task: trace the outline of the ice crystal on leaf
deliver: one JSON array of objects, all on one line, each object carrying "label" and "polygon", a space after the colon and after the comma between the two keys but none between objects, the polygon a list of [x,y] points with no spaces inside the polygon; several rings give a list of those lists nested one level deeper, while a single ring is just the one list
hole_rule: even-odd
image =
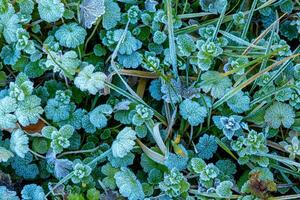
[{"label": "ice crystal on leaf", "polygon": [[130,128],[129,127],[125,127],[125,128],[121,130],[112,145],[112,152],[114,157],[119,157],[121,158],[125,156],[132,150],[135,144],[136,134],[136,132]]},{"label": "ice crystal on leaf", "polygon": [[111,114],[113,110],[111,106],[107,104],[104,104],[97,107],[89,113],[89,117],[91,122],[95,127],[100,129],[105,127],[107,124],[107,120],[106,116]]},{"label": "ice crystal on leaf", "polygon": [[94,95],[98,92],[105,87],[104,82],[105,81],[107,77],[104,73],[100,72],[94,72],[95,68],[93,65],[87,65],[79,72],[77,77],[75,78],[74,83],[81,91],[87,91],[92,94]]},{"label": "ice crystal on leaf", "polygon": [[137,105],[134,111],[129,114],[132,116],[132,123],[137,126],[141,126],[143,124],[148,122],[153,116],[153,111],[145,106],[141,104]]},{"label": "ice crystal on leaf", "polygon": [[20,51],[22,50],[29,54],[33,54],[35,52],[35,48],[34,43],[32,40],[29,40],[29,34],[25,29],[21,29],[19,28],[16,33],[17,39],[16,49]]},{"label": "ice crystal on leaf", "polygon": [[10,158],[14,156],[14,154],[10,151],[3,147],[0,147],[0,163],[3,162],[7,162],[9,159]]},{"label": "ice crystal on leaf", "polygon": [[72,176],[72,182],[74,183],[78,183],[83,180],[87,178],[88,178],[88,177],[91,173],[92,170],[90,166],[84,164],[79,161],[78,162],[74,164],[73,168],[74,176]]},{"label": "ice crystal on leaf", "polygon": [[241,127],[240,123],[243,118],[243,117],[235,115],[233,115],[229,117],[221,116],[213,116],[213,120],[216,126],[223,131],[224,135],[229,139],[231,139],[236,131],[237,131],[242,128]]},{"label": "ice crystal on leaf", "polygon": [[6,45],[1,49],[0,56],[3,60],[3,63],[7,65],[12,65],[16,64],[16,63],[19,59],[21,55],[21,52],[18,50],[17,50],[15,46],[10,45]]},{"label": "ice crystal on leaf", "polygon": [[74,128],[70,125],[65,125],[58,130],[55,127],[51,126],[45,126],[42,130],[41,132],[43,136],[51,140],[51,148],[52,148],[54,153],[60,153],[62,152],[64,148],[66,148],[70,146],[70,142],[69,140],[73,134],[74,130]]},{"label": "ice crystal on leaf", "polygon": [[66,159],[60,159],[56,158],[56,154],[52,151],[54,150],[49,150],[47,154],[46,155],[46,160],[49,165],[50,165],[50,168],[53,168],[53,172],[56,178],[60,179],[64,177],[70,173],[70,172],[73,168],[73,164],[70,160]]},{"label": "ice crystal on leaf", "polygon": [[153,36],[153,39],[154,43],[158,44],[162,44],[167,38],[167,36],[164,32],[158,31],[156,31]]},{"label": "ice crystal on leaf", "polygon": [[188,99],[186,99],[180,104],[179,109],[181,116],[189,122],[192,126],[196,126],[204,122],[204,118],[206,117],[207,113],[207,111],[205,107],[200,105],[199,103]]},{"label": "ice crystal on leaf", "polygon": [[17,117],[12,113],[16,111],[17,105],[16,100],[10,97],[7,96],[1,99],[0,100],[0,128],[3,129],[12,129],[16,127]]},{"label": "ice crystal on leaf", "polygon": [[131,22],[129,23],[136,24],[140,16],[141,11],[140,10],[138,6],[132,6],[128,9],[127,14],[129,20]]},{"label": "ice crystal on leaf", "polygon": [[266,111],[264,118],[266,122],[270,127],[278,129],[276,128],[278,128],[282,125],[287,128],[291,127],[293,125],[295,116],[295,113],[293,109],[290,105],[284,103],[276,102],[274,104],[269,107]]},{"label": "ice crystal on leaf", "polygon": [[53,22],[57,21],[62,17],[65,10],[64,5],[60,0],[38,0],[38,9],[40,17],[45,21],[50,23]]},{"label": "ice crystal on leaf", "polygon": [[142,186],[142,185],[134,174],[133,172],[132,172],[127,168],[122,167],[121,170],[114,175],[115,180],[120,192],[123,196],[128,198],[130,200],[137,200],[144,199],[145,194],[144,193]]},{"label": "ice crystal on leaf", "polygon": [[182,56],[188,56],[192,55],[190,54],[196,51],[196,46],[193,40],[188,34],[183,34],[185,35],[181,35],[177,36],[176,41],[178,45],[178,54]]},{"label": "ice crystal on leaf", "polygon": [[256,131],[252,130],[248,133],[248,137],[240,136],[239,135],[238,139],[231,142],[231,146],[233,150],[237,152],[240,157],[239,159],[239,163],[241,164],[245,164],[250,161],[257,163],[261,166],[266,167],[269,163],[269,161],[267,157],[262,157],[258,155],[262,153],[266,153],[269,151],[266,145],[266,136],[262,133],[257,133]]},{"label": "ice crystal on leaf", "polygon": [[5,197],[4,200],[20,200],[19,197],[16,196],[16,192],[14,191],[9,190],[6,186],[0,186],[0,195],[1,197]]},{"label": "ice crystal on leaf", "polygon": [[107,30],[114,28],[121,19],[121,15],[120,8],[117,3],[112,0],[105,0],[104,3],[105,9],[105,13],[103,14],[103,18],[102,23],[103,27]]},{"label": "ice crystal on leaf", "polygon": [[42,187],[35,184],[31,184],[24,186],[21,192],[22,196],[22,199],[27,200],[41,200],[45,198],[45,194],[43,189]]},{"label": "ice crystal on leaf", "polygon": [[201,0],[199,1],[202,9],[207,12],[217,13],[221,13],[225,6],[226,8],[227,4],[227,0]]},{"label": "ice crystal on leaf", "polygon": [[173,169],[164,175],[164,181],[159,183],[159,188],[164,192],[170,197],[178,197],[184,193],[187,192],[190,186],[183,174],[179,172],[176,168],[173,168]]},{"label": "ice crystal on leaf", "polygon": [[55,36],[56,38],[62,46],[70,48],[75,48],[80,45],[84,43],[85,38],[87,34],[84,28],[75,23],[71,23],[69,24],[65,24],[59,27],[59,29],[55,32]]},{"label": "ice crystal on leaf", "polygon": [[205,134],[199,138],[199,141],[197,145],[196,144],[196,148],[198,152],[199,157],[203,159],[208,159],[212,158],[214,154],[217,150],[218,146],[215,140],[216,140],[214,136]]},{"label": "ice crystal on leaf", "polygon": [[41,99],[34,95],[27,97],[24,100],[24,101],[18,103],[18,106],[15,112],[15,114],[19,122],[22,126],[27,126],[31,124],[36,124],[38,121],[40,116],[43,112],[43,108],[41,106]]},{"label": "ice crystal on leaf", "polygon": [[18,101],[22,101],[27,97],[31,95],[33,90],[33,84],[24,73],[20,73],[16,78],[15,82],[11,82],[9,86],[10,87],[9,91],[9,95],[13,98],[14,98]]},{"label": "ice crystal on leaf", "polygon": [[200,179],[204,181],[208,181],[217,177],[220,172],[220,171],[214,164],[210,163],[206,165],[204,169],[200,172]]},{"label": "ice crystal on leaf", "polygon": [[80,18],[81,24],[85,27],[89,29],[91,28],[93,24],[95,24],[98,19],[105,13],[105,0],[85,0],[81,3],[80,8]]},{"label": "ice crystal on leaf", "polygon": [[233,183],[230,181],[224,181],[220,183],[216,188],[216,194],[220,196],[221,197],[225,198],[229,198],[232,194],[231,188],[233,187]]},{"label": "ice crystal on leaf", "polygon": [[76,71],[80,64],[81,63],[77,56],[77,53],[74,51],[68,51],[63,54],[64,53],[60,52],[49,51],[48,53],[47,60],[45,63],[46,68],[49,69],[53,69],[54,72],[61,72],[59,73],[69,78],[73,78],[72,77],[76,72]]},{"label": "ice crystal on leaf", "polygon": [[16,30],[22,26],[19,23],[19,19],[17,15],[16,13],[15,15],[15,11],[11,4],[8,4],[7,11],[3,13],[0,13],[0,29],[6,42],[9,44],[10,44],[17,41],[17,39]]},{"label": "ice crystal on leaf", "polygon": [[226,90],[227,89],[231,87],[231,80],[226,76],[222,76],[219,72],[215,71],[208,71],[203,74],[202,73],[201,79],[200,86],[205,93],[206,93],[210,92],[212,96],[216,98],[220,98],[225,94]]},{"label": "ice crystal on leaf", "polygon": [[215,57],[219,56],[223,51],[221,47],[217,44],[213,42],[208,39],[207,41],[201,40],[197,41],[197,47],[199,50],[197,54],[197,65],[201,70],[206,71],[210,69],[213,63]]},{"label": "ice crystal on leaf", "polygon": [[294,159],[295,159],[296,155],[300,156],[300,143],[299,139],[297,135],[293,135],[292,132],[290,132],[289,137],[288,136],[287,141],[282,141],[279,143],[286,151],[290,153],[289,158]]},{"label": "ice crystal on leaf", "polygon": [[10,146],[11,150],[15,152],[19,157],[24,158],[26,153],[29,151],[29,138],[24,133],[21,129],[16,129],[12,134],[10,140]]},{"label": "ice crystal on leaf", "polygon": [[249,110],[250,108],[250,100],[249,96],[241,91],[232,97],[226,102],[230,109],[234,112],[238,113],[242,113]]}]

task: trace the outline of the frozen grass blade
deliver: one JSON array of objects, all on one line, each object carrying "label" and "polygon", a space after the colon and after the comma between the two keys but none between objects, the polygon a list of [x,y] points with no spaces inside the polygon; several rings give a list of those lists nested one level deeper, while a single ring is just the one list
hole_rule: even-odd
[{"label": "frozen grass blade", "polygon": [[176,50],[174,34],[173,25],[172,5],[172,0],[165,0],[166,2],[167,17],[168,21],[168,26],[167,24],[168,31],[169,45],[170,57],[172,64],[173,70],[173,74],[174,72],[175,77],[178,77],[177,63],[177,59]]},{"label": "frozen grass blade", "polygon": [[221,25],[224,18],[227,6],[227,2],[223,9],[220,15],[215,29],[212,37],[213,39],[212,38],[213,42],[217,37],[217,35],[219,31]]},{"label": "frozen grass blade", "polygon": [[259,156],[267,157],[269,158],[285,164],[294,166],[298,168],[300,168],[300,163],[298,162],[296,162],[285,157],[272,154],[265,153],[263,154],[259,154]]},{"label": "frozen grass blade", "polygon": [[248,15],[246,25],[245,25],[242,33],[241,38],[245,39],[250,25],[254,11],[257,4],[258,0],[254,0],[251,7],[250,11]]},{"label": "frozen grass blade", "polygon": [[222,142],[219,138],[216,138],[216,141],[219,146],[233,158],[236,160],[239,160],[237,158],[232,152],[226,145],[226,144]]},{"label": "frozen grass blade", "polygon": [[297,54],[285,58],[275,63],[263,70],[259,72],[236,87],[231,90],[220,99],[216,102],[213,104],[213,108],[215,109],[221,105],[236,94],[237,93],[250,84],[265,73],[278,66],[300,55],[298,54]]},{"label": "frozen grass blade", "polygon": [[243,39],[232,34],[225,31],[220,30],[219,32],[223,35],[230,40],[231,40],[241,45],[243,45],[248,47],[257,48],[255,49],[265,50],[265,48],[260,46],[258,46],[254,44],[250,43],[247,41]]},{"label": "frozen grass blade", "polygon": [[164,164],[164,160],[165,160],[164,156],[163,156],[160,154],[152,150],[145,145],[138,139],[136,140],[139,145],[145,154],[151,159],[156,162],[160,164]]},{"label": "frozen grass blade", "polygon": [[176,16],[180,19],[185,19],[194,18],[201,17],[205,16],[214,15],[213,13],[203,12],[199,13],[194,13],[184,14],[178,15]]},{"label": "frozen grass blade", "polygon": [[251,51],[252,47],[252,45],[255,45],[269,33],[274,27],[275,30],[275,25],[279,23],[279,22],[285,15],[285,14],[283,15],[274,22],[265,30],[253,41],[251,46],[250,46],[244,51],[242,55],[245,55]]},{"label": "frozen grass blade", "polygon": [[270,79],[261,89],[261,90],[263,89],[276,79],[290,64],[294,59],[295,58],[300,55],[298,54],[300,51],[300,45],[294,50],[293,54],[296,54],[296,56],[292,56],[291,59],[285,60],[287,61],[283,63],[283,64]]}]

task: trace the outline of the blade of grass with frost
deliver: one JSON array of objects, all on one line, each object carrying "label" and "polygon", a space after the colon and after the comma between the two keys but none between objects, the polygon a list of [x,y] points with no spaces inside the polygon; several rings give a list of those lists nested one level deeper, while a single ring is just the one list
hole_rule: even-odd
[{"label": "blade of grass with frost", "polygon": [[252,19],[255,8],[257,4],[258,0],[254,0],[251,7],[250,11],[248,15],[246,25],[245,25],[242,33],[241,38],[246,38],[247,33]]},{"label": "blade of grass with frost", "polygon": [[265,50],[267,49],[261,46],[258,46],[254,44],[252,44],[245,40],[232,34],[225,31],[220,30],[219,32],[224,36],[230,40],[231,40],[241,45],[247,46],[251,46],[251,47],[263,50]]},{"label": "blade of grass with frost", "polygon": [[297,54],[285,58],[275,63],[263,70],[254,75],[236,87],[232,89],[227,93],[220,99],[216,102],[213,104],[213,108],[215,109],[221,105],[237,93],[250,84],[255,80],[261,76],[265,73],[278,66],[289,60],[298,56],[300,55],[298,54]]},{"label": "blade of grass with frost", "polygon": [[168,25],[167,24],[168,32],[169,44],[170,58],[172,63],[173,71],[174,74],[176,78],[178,77],[177,64],[177,60],[176,49],[174,35],[173,23],[172,6],[171,0],[165,0],[166,2],[167,15]]},{"label": "blade of grass with frost", "polygon": [[216,143],[226,152],[232,157],[236,160],[239,160],[237,158],[232,152],[226,145],[226,144],[222,142],[219,138],[216,137]]},{"label": "blade of grass with frost", "polygon": [[267,55],[262,56],[257,58],[256,59],[246,63],[247,64],[242,64],[241,67],[234,69],[231,70],[224,73],[223,72],[223,76],[227,76],[231,75],[240,70],[244,68],[246,68],[250,66],[252,66],[259,63],[260,62],[264,59],[264,58],[269,57],[273,55],[276,55],[276,52],[272,52]]},{"label": "blade of grass with frost", "polygon": [[300,51],[300,45],[294,50],[293,54],[296,54],[296,56],[292,56],[294,57],[290,60],[290,59],[285,62],[276,72],[274,75],[272,75],[270,79],[261,89],[262,90],[278,77],[290,64],[294,59],[296,57],[300,55],[298,54]]},{"label": "blade of grass with frost", "polygon": [[[270,36],[270,37],[268,41],[267,49],[266,50],[265,55],[269,54],[271,48],[271,44],[272,44],[275,31],[275,27],[274,25]],[[260,69],[259,71],[263,70],[266,66],[267,64],[268,58],[264,58],[261,64]],[[252,93],[256,86],[257,82],[257,80],[255,80],[253,84],[251,90],[250,88],[250,93]]]},{"label": "blade of grass with frost", "polygon": [[287,88],[290,88],[286,86],[283,87],[279,88],[274,91],[270,92],[267,94],[255,99],[254,100],[250,102],[250,107],[251,107],[256,104],[259,103],[264,100],[267,99],[267,98],[272,96],[280,92],[281,91],[282,91]]},{"label": "blade of grass with frost", "polygon": [[[159,75],[158,74],[146,71],[136,70],[121,69],[119,70],[118,70],[120,75],[131,76],[141,78],[155,79],[159,78]],[[112,78],[112,76],[116,75],[116,72],[112,72],[109,76],[109,78]]]},{"label": "blade of grass with frost", "polygon": [[164,143],[160,133],[159,128],[160,123],[153,124],[155,123],[151,120],[148,122],[146,122],[146,125],[148,129],[152,135],[155,141],[159,148],[162,152],[165,156],[166,155],[168,151],[167,148]]},{"label": "blade of grass with frost", "polygon": [[[201,196],[208,197],[216,199],[222,199],[219,195],[215,193],[211,193],[201,192],[199,190],[191,189],[190,188],[189,193]],[[229,197],[225,199],[237,199],[241,197],[241,195],[232,195]]]},{"label": "blade of grass with frost", "polygon": [[180,19],[185,19],[194,18],[201,17],[205,16],[214,15],[213,13],[203,12],[199,12],[201,13],[196,13],[182,14],[176,16]]},{"label": "blade of grass with frost", "polygon": [[[230,32],[230,31],[234,24],[234,23],[233,19],[229,24],[228,26],[227,24],[226,32]],[[245,0],[243,0],[243,1],[240,6],[238,10],[235,11],[235,13],[237,13],[241,11],[245,2]],[[239,0],[236,4],[228,13],[231,13],[236,7],[236,5],[237,7],[240,1],[241,0]]]},{"label": "blade of grass with frost", "polygon": [[[144,102],[131,88],[123,78],[120,74],[118,69],[116,67],[114,59],[117,57],[117,53],[120,47],[120,46],[124,39],[128,29],[129,24],[129,20],[126,25],[126,27],[116,47],[113,52],[112,56],[111,57],[111,65],[113,69],[118,76],[121,80],[124,85],[131,95],[131,99],[135,101],[135,102],[139,102],[154,111],[155,115],[158,119],[160,119],[163,124],[167,124],[166,123],[163,116],[162,116],[156,111]],[[122,92],[120,93],[129,97],[128,93],[127,96],[124,90],[123,92],[122,89],[115,87],[111,87],[115,85],[106,83],[108,86],[115,90],[118,89],[117,92]]]},{"label": "blade of grass with frost", "polygon": [[[288,184],[294,184],[288,177],[284,172],[280,171],[280,173],[285,180]],[[298,187],[294,186],[291,188],[298,194],[300,194],[300,189],[299,191]]]},{"label": "blade of grass with frost", "polygon": [[269,165],[270,167],[278,170],[279,171],[284,172],[288,174],[290,174],[297,177],[300,177],[300,173],[284,167],[277,164],[271,163]]},{"label": "blade of grass with frost", "polygon": [[[241,76],[240,77],[235,83],[233,87],[237,87],[237,85],[239,85],[246,77],[250,72],[256,68],[256,65],[257,67],[259,63],[256,63],[256,64],[252,66],[252,67]],[[277,50],[269,54],[272,55],[277,55],[277,53],[281,50],[285,48],[284,47],[277,49]],[[272,57],[270,56],[268,56],[264,55],[262,56],[258,58]],[[236,70],[235,68],[234,70]]]},{"label": "blade of grass with frost", "polygon": [[138,139],[136,140],[139,145],[143,151],[149,158],[158,163],[163,164],[164,164],[164,160],[165,160],[164,156],[163,156],[160,154],[152,150],[145,145]]},{"label": "blade of grass with frost", "polygon": [[[217,23],[218,19],[218,18],[215,19],[207,20],[204,22],[200,24],[195,25],[191,25],[180,29],[175,31],[175,35],[178,35],[186,33],[190,33],[196,31],[200,28],[207,26],[211,24],[213,24]],[[255,11],[261,10],[262,9],[266,7],[271,5],[272,3],[276,1],[277,0],[270,0],[254,10]],[[233,19],[233,15],[234,14],[225,16],[223,21],[221,22],[224,23],[229,22]],[[243,13],[246,15],[248,15],[250,11],[244,11]]]},{"label": "blade of grass with frost", "polygon": [[111,65],[113,69],[121,80],[123,84],[124,84],[126,88],[132,95],[136,97],[136,98],[141,100],[141,99],[131,88],[123,78],[120,74],[115,64],[115,61],[114,60],[117,56],[118,51],[122,42],[124,41],[127,31],[128,31],[129,21],[128,21],[121,37],[117,44],[117,45],[112,54],[111,59]]},{"label": "blade of grass with frost", "polygon": [[87,46],[89,42],[92,38],[96,32],[99,25],[101,21],[101,18],[99,18],[96,22],[96,23],[95,27],[94,27],[92,32],[88,38],[87,39],[84,46],[84,52],[86,52],[87,48]]},{"label": "blade of grass with frost", "polygon": [[285,164],[294,166],[298,168],[300,168],[300,163],[298,162],[296,162],[285,157],[272,154],[267,153],[263,153],[261,154],[256,154],[259,156],[267,157],[269,158]]},{"label": "blade of grass with frost", "polygon": [[[275,21],[266,29],[252,42],[252,44],[256,45],[259,41],[263,38],[271,31],[274,26],[275,28],[275,25],[279,23],[279,21],[287,14],[284,14]],[[252,48],[250,45],[243,53],[242,55],[246,55]]]},{"label": "blade of grass with frost", "polygon": [[166,127],[167,125],[167,123],[164,117],[158,112],[147,104],[142,100],[139,98],[140,99],[134,98],[136,97],[132,95],[121,88],[120,88],[113,84],[108,82],[105,82],[106,85],[111,89],[112,89],[118,93],[122,95],[132,101],[139,104],[142,104],[153,111],[154,112],[154,116],[158,118]]},{"label": "blade of grass with frost", "polygon": [[172,114],[171,118],[168,123],[167,132],[167,134],[164,141],[165,142],[168,138],[172,132],[172,129],[175,123],[177,114],[177,108],[176,106]]},{"label": "blade of grass with frost", "polygon": [[215,29],[212,37],[213,39],[212,38],[213,42],[217,37],[217,35],[219,31],[221,25],[224,18],[227,6],[227,2],[226,4],[222,10],[221,14],[220,15]]},{"label": "blade of grass with frost", "polygon": [[153,137],[160,149],[164,155],[166,155],[168,151],[168,150],[165,144],[164,143],[159,130],[159,125],[161,124],[157,123],[156,123],[153,128],[152,133]]},{"label": "blade of grass with frost", "polygon": [[286,85],[285,87],[285,85],[277,89],[275,90],[277,91],[272,91],[272,92],[268,94],[253,100],[250,104],[250,106],[254,106],[253,105],[260,102],[269,97],[278,93],[279,92],[285,90],[283,89],[291,88],[296,90],[300,90],[300,88],[294,85]]},{"label": "blade of grass with frost", "polygon": [[287,195],[276,197],[272,197],[272,200],[286,200],[299,199],[300,198],[300,194],[296,194],[294,195]]}]

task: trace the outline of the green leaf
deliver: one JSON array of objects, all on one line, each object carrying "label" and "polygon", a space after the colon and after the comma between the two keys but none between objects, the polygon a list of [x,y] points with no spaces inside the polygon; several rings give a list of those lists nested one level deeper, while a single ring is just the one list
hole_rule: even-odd
[{"label": "green leaf", "polygon": [[7,77],[6,73],[4,71],[0,71],[0,87],[2,87],[6,85]]}]

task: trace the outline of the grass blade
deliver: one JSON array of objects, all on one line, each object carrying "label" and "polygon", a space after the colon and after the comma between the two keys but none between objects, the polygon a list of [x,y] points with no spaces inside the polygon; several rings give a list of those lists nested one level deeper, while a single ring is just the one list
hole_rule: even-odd
[{"label": "grass blade", "polygon": [[194,18],[201,17],[205,16],[214,15],[213,13],[205,12],[201,12],[199,13],[194,13],[184,14],[178,15],[176,16],[180,19],[185,19]]},{"label": "grass blade", "polygon": [[171,0],[166,0],[167,17],[168,21],[168,26],[167,24],[168,29],[169,47],[171,62],[172,62],[173,72],[176,77],[178,77],[177,64],[177,59],[176,50],[174,34],[173,25],[172,5],[172,0]]},{"label": "grass blade", "polygon": [[151,159],[156,162],[160,164],[163,164],[164,166],[164,158],[165,160],[164,156],[163,156],[160,154],[152,150],[145,145],[138,139],[136,140],[139,145],[145,154]]},{"label": "grass blade", "polygon": [[221,25],[224,18],[227,6],[227,2],[221,13],[217,23],[216,27],[214,31],[213,38],[213,42],[217,37],[217,35],[219,31]]},{"label": "grass blade", "polygon": [[246,38],[247,33],[251,22],[254,11],[257,4],[258,0],[254,0],[253,2],[248,16],[247,19],[246,25],[245,25],[242,33],[241,38]]},{"label": "grass blade", "polygon": [[237,93],[250,84],[265,73],[278,66],[290,60],[291,59],[296,57],[300,55],[298,54],[297,54],[285,58],[275,63],[263,70],[259,72],[242,83],[236,87],[231,90],[220,99],[212,105],[214,109],[220,106],[221,105]]},{"label": "grass blade", "polygon": [[260,46],[258,46],[254,44],[250,43],[247,41],[243,39],[232,34],[225,31],[220,30],[219,32],[230,40],[231,40],[241,45],[248,46],[253,47],[251,48],[256,48],[261,50],[265,50],[265,48]]}]

